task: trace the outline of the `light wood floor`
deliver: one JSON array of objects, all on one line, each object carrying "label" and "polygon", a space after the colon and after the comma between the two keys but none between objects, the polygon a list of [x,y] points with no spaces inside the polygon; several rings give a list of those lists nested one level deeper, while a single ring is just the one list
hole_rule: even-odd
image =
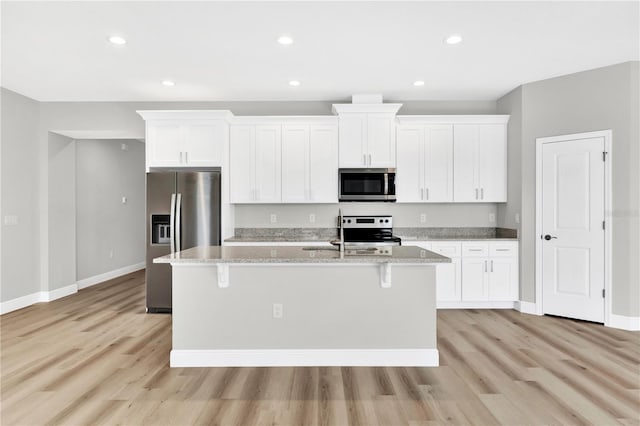
[{"label": "light wood floor", "polygon": [[438,343],[442,366],[434,368],[168,368],[171,339],[170,316],[144,314],[144,273],[138,272],[90,288],[58,301],[37,305],[1,316],[1,425],[192,424],[237,425],[395,425],[476,424],[483,425],[640,424],[640,334],[611,329],[599,325],[556,318],[531,316],[508,310],[447,310],[438,312]]}]

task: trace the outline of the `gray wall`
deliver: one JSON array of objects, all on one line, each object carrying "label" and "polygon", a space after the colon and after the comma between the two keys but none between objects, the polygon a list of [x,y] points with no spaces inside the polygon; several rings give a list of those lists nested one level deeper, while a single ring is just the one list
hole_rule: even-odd
[{"label": "gray wall", "polygon": [[[613,177],[612,210],[613,242],[612,252],[613,266],[613,314],[635,316],[640,316],[640,286],[639,209],[640,179],[638,173],[640,166],[638,131],[638,62],[629,62],[542,81],[526,84],[522,88],[521,199],[521,298],[532,303],[535,299],[535,138],[608,129],[613,129],[612,163]],[[513,102],[513,93],[498,101],[498,106],[506,113],[517,112],[519,105]],[[518,196],[510,200],[504,211],[513,211],[513,202],[518,203]],[[510,169],[510,179],[517,175],[517,170]],[[503,219],[505,225],[510,222],[506,215]]]},{"label": "gray wall", "polygon": [[[40,291],[39,264],[39,225],[37,184],[38,184],[38,148],[36,132],[36,125],[38,118],[38,103],[21,95],[3,89],[1,93],[1,139],[1,168],[2,234],[0,300],[3,302]],[[4,219],[6,215],[18,216],[18,224],[14,226],[4,225]]]},{"label": "gray wall", "polygon": [[[80,280],[131,265],[144,262],[145,254],[145,159],[144,144],[136,140],[77,140],[77,170],[76,199],[77,219],[76,223],[77,259],[77,279]],[[122,203],[122,196],[127,197],[127,204]],[[126,146],[126,150],[121,149],[122,144]]]},{"label": "gray wall", "polygon": [[48,290],[56,289],[75,284],[76,278],[76,195],[75,187],[76,175],[76,144],[74,140],[51,132],[49,136],[48,165],[48,180],[49,190],[48,207],[49,211],[48,220],[50,238],[48,242],[50,256],[48,260]]},{"label": "gray wall", "polygon": [[[464,227],[468,226],[487,227],[496,227],[496,222],[489,222],[489,214],[496,214],[496,204],[458,204],[454,205],[440,204],[365,203],[342,203],[338,204],[302,204],[280,205],[275,204],[255,205],[236,205],[235,211],[235,224],[236,228],[259,227],[315,227],[320,228],[335,227],[339,207],[344,215],[371,214],[389,214],[393,215],[395,227]],[[278,221],[274,224],[270,223],[270,216],[275,213]],[[313,214],[317,217],[315,223],[309,223],[309,214]],[[427,217],[426,223],[420,223],[420,216],[423,212]]]}]

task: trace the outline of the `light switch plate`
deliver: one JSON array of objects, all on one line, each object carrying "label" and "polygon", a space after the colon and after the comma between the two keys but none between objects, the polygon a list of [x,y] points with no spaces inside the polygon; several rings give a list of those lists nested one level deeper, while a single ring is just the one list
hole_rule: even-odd
[{"label": "light switch plate", "polygon": [[277,223],[277,215],[272,213],[271,215],[270,213],[270,223]]}]

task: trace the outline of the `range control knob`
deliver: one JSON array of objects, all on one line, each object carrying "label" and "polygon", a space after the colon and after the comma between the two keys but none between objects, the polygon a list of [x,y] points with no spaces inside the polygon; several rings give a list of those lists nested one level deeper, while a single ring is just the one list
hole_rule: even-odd
[{"label": "range control knob", "polygon": [[386,218],[385,223],[388,223],[390,221],[387,219]]},{"label": "range control knob", "polygon": [[383,223],[383,220],[381,219],[378,221],[381,223]]},{"label": "range control knob", "polygon": [[349,223],[351,223],[351,219],[350,219],[346,221]]}]

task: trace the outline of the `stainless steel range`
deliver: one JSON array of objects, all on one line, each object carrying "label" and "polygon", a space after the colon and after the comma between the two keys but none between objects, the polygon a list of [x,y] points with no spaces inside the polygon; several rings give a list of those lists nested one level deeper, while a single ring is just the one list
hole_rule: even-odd
[{"label": "stainless steel range", "polygon": [[345,248],[349,248],[389,246],[397,246],[401,245],[401,238],[393,235],[393,221],[392,216],[342,216],[342,226],[344,234],[344,240]]}]

